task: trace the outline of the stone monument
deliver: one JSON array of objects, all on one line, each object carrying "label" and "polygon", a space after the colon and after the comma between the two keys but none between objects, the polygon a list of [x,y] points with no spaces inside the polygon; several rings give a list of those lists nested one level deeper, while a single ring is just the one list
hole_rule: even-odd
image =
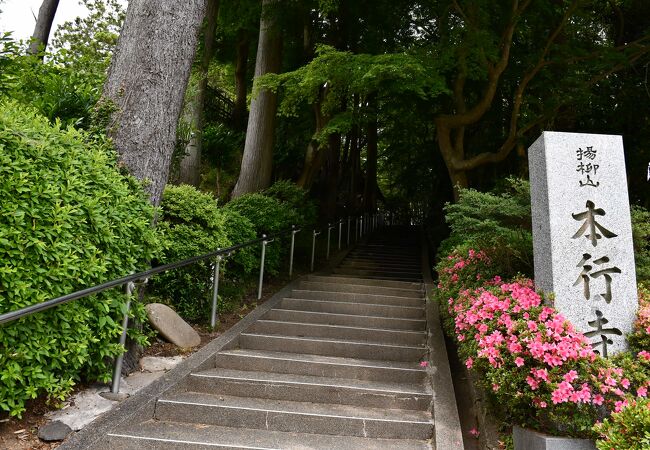
[{"label": "stone monument", "polygon": [[622,136],[551,132],[545,132],[529,149],[535,281],[537,288],[554,295],[554,307],[591,340],[594,350],[605,357],[626,349],[625,335],[631,331],[638,303],[630,213]]}]

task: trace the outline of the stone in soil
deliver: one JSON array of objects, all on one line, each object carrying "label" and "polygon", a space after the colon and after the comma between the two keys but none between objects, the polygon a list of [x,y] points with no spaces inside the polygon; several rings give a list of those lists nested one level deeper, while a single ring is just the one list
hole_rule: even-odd
[{"label": "stone in soil", "polygon": [[191,348],[200,345],[201,341],[199,334],[173,310],[167,305],[157,303],[153,303],[146,306],[147,315],[152,326],[166,339],[170,342],[182,348]]},{"label": "stone in soil", "polygon": [[141,358],[139,365],[141,370],[146,372],[150,372],[169,371],[183,360],[182,356],[168,357],[159,357],[152,356]]},{"label": "stone in soil", "polygon": [[56,420],[45,424],[38,429],[38,437],[42,440],[47,442],[54,441],[62,441],[72,430],[69,426],[60,421]]}]

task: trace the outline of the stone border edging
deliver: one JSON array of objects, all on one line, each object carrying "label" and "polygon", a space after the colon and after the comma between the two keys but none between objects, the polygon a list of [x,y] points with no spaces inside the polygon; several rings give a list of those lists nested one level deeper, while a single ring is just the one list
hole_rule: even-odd
[{"label": "stone border edging", "polygon": [[462,432],[449,361],[441,324],[438,304],[431,300],[434,283],[430,272],[427,240],[422,231],[422,251],[421,256],[422,272],[426,295],[427,339],[427,344],[429,351],[429,372],[432,390],[433,390],[432,415],[434,422],[433,447],[437,450],[458,450],[464,448]]},{"label": "stone border edging", "polygon": [[[306,274],[295,279],[262,304],[258,306],[231,328],[189,357],[158,379],[98,418],[83,429],[68,438],[58,449],[63,450],[88,450],[92,449],[103,450],[109,448],[108,433],[122,426],[136,422],[142,422],[153,417],[157,399],[166,392],[174,388],[187,376],[193,372],[207,369],[213,366],[215,354],[228,346],[236,345],[239,335],[287,296],[299,283],[310,274]],[[326,272],[340,263],[355,244],[332,255],[326,266],[314,274]]]}]

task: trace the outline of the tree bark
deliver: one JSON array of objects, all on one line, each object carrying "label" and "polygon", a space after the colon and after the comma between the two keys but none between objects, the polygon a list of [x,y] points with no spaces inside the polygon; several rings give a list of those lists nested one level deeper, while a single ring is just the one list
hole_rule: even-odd
[{"label": "tree bark", "polygon": [[[377,197],[377,171],[378,139],[378,128],[376,112],[375,112],[367,126],[367,152],[366,171],[364,195],[364,207],[366,211],[373,211],[376,209]],[[377,102],[372,102],[370,107],[373,107]]]},{"label": "tree bark", "polygon": [[53,21],[59,4],[59,0],[43,0],[43,1],[40,7],[38,16],[32,36],[32,40],[29,47],[28,52],[33,55],[37,55],[40,52],[46,49]]},{"label": "tree bark", "polygon": [[233,123],[236,129],[245,130],[246,126],[247,104],[247,71],[250,42],[250,38],[245,30],[239,30],[238,35],[237,49],[235,69],[235,82],[236,98],[233,109]]},{"label": "tree bark", "polygon": [[115,109],[108,132],[114,143],[122,164],[137,178],[146,182],[146,188],[154,205],[159,205],[169,174],[169,168],[176,141],[176,131],[197,42],[198,35],[205,12],[205,0],[189,0],[182,2],[171,0],[130,0],[126,17],[104,88],[103,98],[113,103]]},{"label": "tree bark", "polygon": [[208,83],[208,69],[214,53],[214,45],[219,7],[219,0],[207,0],[206,19],[204,34],[204,44],[203,53],[198,70],[199,79],[196,94],[187,107],[187,121],[192,130],[192,135],[185,149],[185,155],[180,162],[179,173],[179,183],[198,187],[200,182],[200,172],[202,147],[203,121],[206,92]]},{"label": "tree bark", "polygon": [[[266,188],[270,185],[272,168],[275,117],[277,108],[277,95],[269,90],[262,90],[252,99],[247,129],[244,151],[239,178],[231,196],[235,198],[247,193],[256,192]],[[263,0],[259,39],[256,62],[255,78],[268,73],[278,73],[281,63],[281,35],[274,12],[269,11],[278,0]]]}]

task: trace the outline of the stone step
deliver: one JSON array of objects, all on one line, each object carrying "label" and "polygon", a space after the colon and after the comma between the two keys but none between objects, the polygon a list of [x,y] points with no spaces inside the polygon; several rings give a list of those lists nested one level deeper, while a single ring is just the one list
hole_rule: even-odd
[{"label": "stone step", "polygon": [[365,261],[359,261],[352,260],[348,261],[343,261],[337,268],[370,268],[375,269],[380,268],[386,270],[391,270],[393,269],[400,270],[421,271],[421,265],[417,264],[391,263],[385,263]]},{"label": "stone step", "polygon": [[372,438],[425,440],[430,438],[433,428],[433,424],[429,413],[424,411],[367,408],[344,405],[301,402],[208,394],[201,392],[183,392],[165,396],[156,402],[155,418],[159,420],[213,425],[236,428],[247,428],[287,432],[298,432],[306,430],[315,434],[354,436]]},{"label": "stone step", "polygon": [[407,279],[411,278],[415,280],[420,280],[422,277],[421,271],[411,271],[406,269],[400,270],[392,270],[380,268],[362,268],[340,267],[332,270],[333,274],[340,274],[341,276],[356,277],[362,277],[366,275],[381,275],[389,277],[389,278],[393,276]]},{"label": "stone step", "polygon": [[338,283],[331,283],[307,281],[301,281],[299,285],[299,289],[318,290],[336,292],[360,293],[409,297],[418,298],[422,298],[422,292],[418,289],[410,289],[386,287]]},{"label": "stone step", "polygon": [[378,304],[360,303],[329,301],[290,298],[283,298],[277,308],[331,313],[370,316],[401,318],[416,319],[423,319],[425,315],[424,307],[419,307],[397,306]]},{"label": "stone step", "polygon": [[234,349],[220,352],[216,355],[215,360],[216,367],[220,368],[250,371],[258,371],[339,378],[386,382],[410,383],[414,384],[423,382],[427,373],[418,363],[412,362],[383,361],[349,358],[254,350],[248,349]]},{"label": "stone step", "polygon": [[417,266],[421,264],[420,258],[410,258],[392,257],[386,256],[382,257],[369,255],[359,254],[348,254],[344,260],[346,262],[368,262],[373,263],[392,264],[397,265],[401,264],[408,265]]},{"label": "stone step", "polygon": [[372,281],[351,277],[328,276],[310,275],[308,277],[309,282],[310,281],[336,283],[341,283],[376,286],[400,288],[419,290],[424,296],[424,287],[422,283],[401,282],[389,281]]},{"label": "stone step", "polygon": [[[381,304],[385,305],[421,307],[425,305],[425,299],[421,298],[390,296],[386,296],[371,294],[360,294],[340,292],[312,291],[298,289],[291,291],[290,298],[297,298],[317,300],[335,301],[361,303]],[[371,283],[376,280],[360,279],[358,280]]]},{"label": "stone step", "polygon": [[418,331],[411,331],[358,327],[325,324],[303,323],[286,320],[278,320],[260,319],[251,325],[246,331],[248,333],[300,337],[312,337],[340,339],[374,343],[390,343],[398,345],[424,345],[426,338],[426,333]]},{"label": "stone step", "polygon": [[308,337],[298,337],[251,333],[241,333],[240,338],[240,348],[297,353],[328,356],[395,361],[420,361],[426,353],[426,347],[413,345],[402,345],[356,341],[343,339]]},{"label": "stone step", "polygon": [[242,371],[226,369],[210,369],[205,371],[189,374],[184,390],[221,395],[302,402],[337,404],[374,408],[401,409],[423,411],[429,410],[432,395],[424,384],[408,384],[371,381],[277,373]]},{"label": "stone step", "polygon": [[185,423],[150,420],[109,434],[111,450],[213,450],[217,449],[258,450],[293,449],[297,450],[328,449],[363,450],[373,449],[380,450],[431,450],[431,445],[426,441],[386,439],[375,439],[345,436],[324,435],[305,433],[293,433],[255,429],[220,427],[207,425],[201,426]]},{"label": "stone step", "polygon": [[270,320],[287,320],[308,323],[355,326],[362,326],[370,328],[393,329],[417,331],[424,331],[426,323],[424,319],[410,319],[387,317],[342,314],[322,312],[294,310],[286,309],[272,309],[263,317]]}]

